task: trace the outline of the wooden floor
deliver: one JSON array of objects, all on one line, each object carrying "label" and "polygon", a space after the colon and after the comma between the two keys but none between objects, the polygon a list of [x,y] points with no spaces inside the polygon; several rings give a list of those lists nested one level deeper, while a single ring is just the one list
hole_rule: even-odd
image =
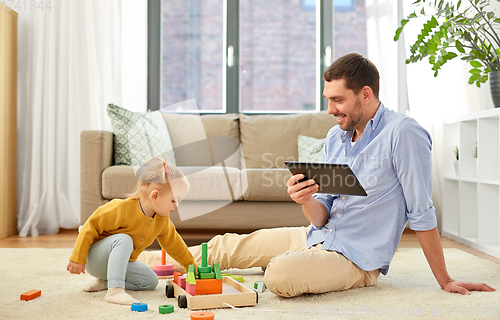
[{"label": "wooden floor", "polygon": [[[25,237],[13,236],[0,240],[0,248],[30,248],[34,247],[49,248],[73,248],[78,233],[76,229],[61,229],[58,235],[41,235],[37,237]],[[464,251],[487,260],[500,264],[500,260],[492,256],[466,246],[450,239],[443,237],[442,236],[441,241],[444,248],[457,248]],[[415,233],[412,231],[407,229],[402,236],[399,248],[419,248],[420,246]],[[189,245],[195,244],[195,235],[183,235]]]}]

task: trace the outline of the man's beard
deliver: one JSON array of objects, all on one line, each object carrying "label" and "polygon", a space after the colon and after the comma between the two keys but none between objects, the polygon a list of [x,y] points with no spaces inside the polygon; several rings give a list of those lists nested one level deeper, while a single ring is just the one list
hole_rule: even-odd
[{"label": "man's beard", "polygon": [[346,114],[346,121],[345,123],[340,125],[341,129],[345,131],[352,131],[357,128],[362,118],[362,106],[361,102],[359,98],[356,99],[355,109],[355,113],[351,115],[347,116]]}]

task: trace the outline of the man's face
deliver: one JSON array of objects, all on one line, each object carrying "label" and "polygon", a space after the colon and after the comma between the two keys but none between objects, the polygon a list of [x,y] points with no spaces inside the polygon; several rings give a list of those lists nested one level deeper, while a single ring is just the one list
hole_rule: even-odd
[{"label": "man's face", "polygon": [[354,91],[346,88],[344,79],[339,79],[325,82],[324,92],[323,93],[324,97],[328,99],[328,114],[334,115],[341,129],[348,131],[352,131],[358,128],[358,126],[363,117],[363,113],[362,102],[360,97],[361,91],[356,95]]}]

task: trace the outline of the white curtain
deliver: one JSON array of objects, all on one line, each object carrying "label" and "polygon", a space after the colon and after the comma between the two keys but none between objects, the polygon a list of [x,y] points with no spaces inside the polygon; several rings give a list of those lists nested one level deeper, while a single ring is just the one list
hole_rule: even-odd
[{"label": "white curtain", "polygon": [[111,103],[121,104],[121,39],[120,35],[121,23],[120,17],[121,5],[119,0],[52,0],[52,11],[24,11],[19,14],[19,53],[18,146],[18,209],[18,230],[20,236],[57,233],[60,228],[75,228],[79,225],[80,205],[80,132],[84,130],[100,129],[112,130],[106,111],[106,104]]},{"label": "white curtain", "polygon": [[404,63],[398,63],[400,55],[404,50],[403,44],[393,40],[398,23],[398,2],[393,0],[366,0],[367,30],[367,44],[368,58],[377,66],[380,76],[380,99],[387,108],[404,113],[408,110],[408,106],[405,67]]}]

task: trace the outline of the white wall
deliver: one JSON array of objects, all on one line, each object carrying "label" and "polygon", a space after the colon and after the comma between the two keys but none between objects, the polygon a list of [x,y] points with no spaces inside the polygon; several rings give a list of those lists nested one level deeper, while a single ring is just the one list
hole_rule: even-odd
[{"label": "white wall", "polygon": [[[441,227],[442,188],[443,150],[443,121],[448,118],[453,118],[457,116],[493,108],[489,86],[489,82],[482,84],[481,88],[468,84],[470,65],[457,58],[442,67],[437,77],[433,76],[431,66],[426,59],[418,63],[407,65],[408,85],[408,95],[410,110],[410,115],[429,131],[433,140],[433,199],[438,219],[438,227]],[[405,27],[406,48],[413,43],[422,25],[417,23],[412,26],[413,21]],[[499,13],[500,4],[492,0],[491,7]],[[405,5],[405,14],[409,13],[415,9]]]}]

